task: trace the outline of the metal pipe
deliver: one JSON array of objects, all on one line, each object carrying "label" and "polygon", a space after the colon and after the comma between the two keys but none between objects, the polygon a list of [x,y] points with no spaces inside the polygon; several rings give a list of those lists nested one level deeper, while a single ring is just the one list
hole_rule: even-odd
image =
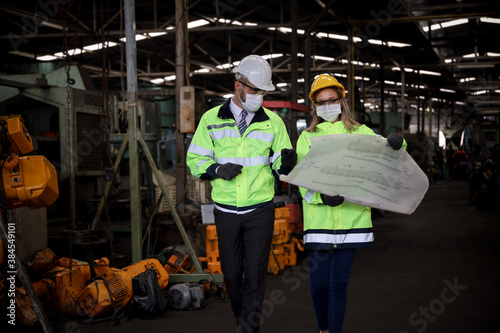
[{"label": "metal pipe", "polygon": [[310,57],[311,53],[310,47],[311,43],[311,34],[314,29],[319,23],[322,18],[336,0],[330,0],[328,4],[326,5],[309,25],[305,31],[304,52],[304,101],[307,105],[311,105],[308,97],[309,87],[311,79],[310,69],[311,65],[310,66],[311,61]]},{"label": "metal pipe", "polygon": [[[292,27],[292,32],[290,37],[291,47],[291,59],[292,57],[291,66],[291,97],[290,99],[292,103],[296,103],[298,98],[298,88],[297,84],[298,78],[298,48],[297,33],[298,11],[298,7],[297,0],[292,0],[291,3]],[[292,110],[293,109],[289,109],[288,115],[288,119],[289,135],[293,145],[296,143],[297,136],[297,132],[293,123]],[[290,192],[290,186],[289,189]]]},{"label": "metal pipe", "polygon": [[404,59],[403,57],[401,64],[401,83],[402,81],[401,90],[401,133],[404,137],[405,131],[405,110],[406,106],[405,95],[405,74],[404,63]]},{"label": "metal pipe", "polygon": [[186,181],[185,152],[185,135],[180,131],[181,127],[181,88],[185,83],[186,61],[185,46],[186,29],[187,31],[186,21],[186,17],[187,12],[185,6],[185,0],[176,0],[175,6],[176,28],[175,59],[176,67],[175,71],[176,75],[176,143],[176,200],[179,213],[184,213],[185,206],[184,202]]},{"label": "metal pipe", "polygon": [[432,140],[432,133],[433,111],[432,100],[432,96],[430,92],[429,94],[428,104],[429,110],[429,116],[428,127],[429,129],[428,134],[429,140]]},{"label": "metal pipe", "polygon": [[127,84],[127,101],[128,123],[129,147],[130,188],[131,224],[132,259],[133,263],[142,260],[142,231],[141,208],[140,181],[140,168],[139,159],[138,140],[140,136],[139,127],[137,101],[138,103],[137,92],[137,61],[135,31],[135,0],[124,0],[124,9],[126,44]]},{"label": "metal pipe", "polygon": [[347,69],[347,80],[348,100],[348,104],[352,112],[354,112],[355,99],[354,84],[354,53],[355,55],[354,48],[354,37],[355,31],[353,26],[349,32],[348,41],[348,45],[351,45],[348,48],[348,53],[347,58],[349,59]]}]

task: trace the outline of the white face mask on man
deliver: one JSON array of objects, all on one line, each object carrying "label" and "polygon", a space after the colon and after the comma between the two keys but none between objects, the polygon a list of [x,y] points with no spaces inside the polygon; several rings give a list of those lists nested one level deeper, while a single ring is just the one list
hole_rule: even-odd
[{"label": "white face mask on man", "polygon": [[338,104],[330,104],[318,106],[316,106],[316,110],[318,117],[320,117],[325,120],[330,122],[336,120],[341,113],[342,113],[341,109],[341,105],[337,103]]},{"label": "white face mask on man", "polygon": [[246,96],[245,101],[243,101],[239,93],[238,96],[243,107],[246,111],[251,112],[256,112],[260,107],[263,101],[263,95],[261,94],[249,94],[245,92],[244,92]]}]

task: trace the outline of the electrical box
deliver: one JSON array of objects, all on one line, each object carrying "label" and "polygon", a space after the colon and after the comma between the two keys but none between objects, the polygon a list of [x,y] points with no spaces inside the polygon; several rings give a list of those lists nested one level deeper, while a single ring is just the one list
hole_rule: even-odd
[{"label": "electrical box", "polygon": [[180,127],[179,131],[182,133],[194,133],[195,129],[195,88],[192,86],[182,86],[180,89],[180,117],[179,121]]}]

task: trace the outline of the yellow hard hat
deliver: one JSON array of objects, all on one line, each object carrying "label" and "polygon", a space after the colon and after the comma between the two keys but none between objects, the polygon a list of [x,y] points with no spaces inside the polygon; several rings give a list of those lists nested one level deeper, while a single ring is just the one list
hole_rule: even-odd
[{"label": "yellow hard hat", "polygon": [[344,99],[345,97],[345,90],[343,85],[339,83],[337,79],[332,76],[328,74],[319,74],[314,81],[311,86],[311,90],[309,94],[310,101],[314,103],[314,95],[317,91],[327,87],[338,87]]}]

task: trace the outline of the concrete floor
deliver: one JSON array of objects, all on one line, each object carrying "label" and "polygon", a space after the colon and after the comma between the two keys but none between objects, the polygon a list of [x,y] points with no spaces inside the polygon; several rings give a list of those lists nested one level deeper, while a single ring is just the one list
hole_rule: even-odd
[{"label": "concrete floor", "polygon": [[[404,333],[452,333],[479,332],[484,333],[500,331],[500,210],[478,210],[468,202],[468,183],[456,181],[443,184],[432,185],[418,209],[410,216],[392,213],[374,219],[375,241],[373,248],[358,250],[354,263],[349,290],[348,306],[343,333]],[[307,262],[301,254],[296,265],[268,278],[262,333],[286,332],[301,333],[318,333],[308,287]],[[201,332],[214,333],[235,332],[235,323],[228,302],[214,296],[206,299],[206,306],[202,309],[191,311],[169,310],[162,316],[151,319],[132,319],[124,318],[117,324],[109,323],[93,325],[83,325],[76,323],[61,323],[58,331],[75,333],[154,332]]]}]

